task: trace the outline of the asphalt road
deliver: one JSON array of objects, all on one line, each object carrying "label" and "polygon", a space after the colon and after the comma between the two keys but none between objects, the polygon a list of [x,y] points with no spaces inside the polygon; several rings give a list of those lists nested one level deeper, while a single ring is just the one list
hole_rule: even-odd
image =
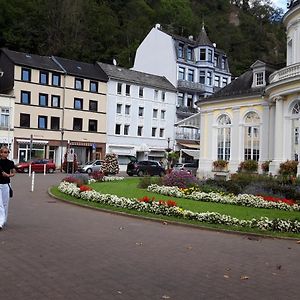
[{"label": "asphalt road", "polygon": [[34,193],[30,191],[31,181],[27,174],[19,174],[13,179],[14,197],[10,203],[8,226],[0,232],[0,300],[69,299],[75,300],[104,299],[181,299],[264,299],[280,300],[300,298],[300,245],[294,240],[286,240],[263,238],[256,238],[240,235],[223,233],[138,219],[82,208],[52,199],[47,193],[48,186],[58,183],[63,176],[59,173],[48,175],[37,175]]}]

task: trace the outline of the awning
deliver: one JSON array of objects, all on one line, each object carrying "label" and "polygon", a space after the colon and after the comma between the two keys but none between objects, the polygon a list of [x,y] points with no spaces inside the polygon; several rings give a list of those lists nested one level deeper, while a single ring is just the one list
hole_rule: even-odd
[{"label": "awning", "polygon": [[89,142],[75,142],[72,141],[68,144],[71,146],[81,146],[88,147],[92,147],[93,143]]},{"label": "awning", "polygon": [[185,148],[196,149],[200,150],[200,145],[198,144],[181,143],[177,143],[179,144]]},{"label": "awning", "polygon": [[150,154],[149,152],[148,156],[155,157],[165,157],[165,151],[150,151]]},{"label": "awning", "polygon": [[[45,145],[49,143],[48,141],[44,140],[32,140],[32,144],[34,144]],[[29,140],[27,139],[16,139],[17,143],[22,144],[30,144],[31,142],[30,138]]]},{"label": "awning", "polygon": [[180,150],[188,155],[193,157],[194,159],[199,160],[200,158],[200,150],[183,149],[182,149]]}]

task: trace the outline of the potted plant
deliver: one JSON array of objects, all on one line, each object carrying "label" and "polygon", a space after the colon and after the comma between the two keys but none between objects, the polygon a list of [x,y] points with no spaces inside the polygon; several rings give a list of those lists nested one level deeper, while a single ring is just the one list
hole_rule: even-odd
[{"label": "potted plant", "polygon": [[246,160],[242,162],[241,162],[239,166],[239,172],[244,172],[253,173],[257,172],[258,168],[258,162],[254,160]]},{"label": "potted plant", "polygon": [[264,173],[268,173],[269,172],[269,168],[270,164],[271,161],[266,161],[261,164],[261,168],[263,172]]},{"label": "potted plant", "polygon": [[213,167],[214,171],[227,171],[228,161],[220,159],[219,160],[213,161]]},{"label": "potted plant", "polygon": [[297,175],[297,171],[298,161],[291,160],[287,160],[287,161],[280,164],[279,174],[285,176],[295,176]]}]

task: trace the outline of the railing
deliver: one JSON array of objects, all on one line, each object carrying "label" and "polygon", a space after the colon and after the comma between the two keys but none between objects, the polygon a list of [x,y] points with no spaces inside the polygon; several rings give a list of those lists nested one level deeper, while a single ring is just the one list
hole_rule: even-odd
[{"label": "railing", "polygon": [[177,139],[186,140],[192,140],[199,141],[200,139],[200,133],[181,133],[177,132],[175,135],[176,140]]},{"label": "railing", "polygon": [[204,92],[206,89],[205,85],[197,82],[195,82],[184,80],[178,80],[178,88],[182,88],[188,90],[200,92]]},{"label": "railing", "polygon": [[269,79],[270,83],[274,83],[279,81],[297,76],[300,76],[300,63],[298,63],[286,67],[275,72],[270,75]]}]

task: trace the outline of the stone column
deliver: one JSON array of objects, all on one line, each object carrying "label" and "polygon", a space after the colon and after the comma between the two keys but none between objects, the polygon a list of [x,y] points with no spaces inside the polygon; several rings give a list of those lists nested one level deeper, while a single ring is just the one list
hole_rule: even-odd
[{"label": "stone column", "polygon": [[264,104],[263,107],[262,120],[260,120],[260,125],[261,123],[260,130],[260,149],[261,151],[259,161],[262,162],[267,161],[270,159],[269,154],[269,138],[270,134],[269,130],[270,118],[269,120],[270,111],[269,104]]},{"label": "stone column", "polygon": [[239,159],[241,148],[242,147],[243,149],[243,145],[241,144],[240,135],[239,125],[240,123],[240,108],[233,108],[233,116],[231,130],[231,152],[229,164],[228,168],[229,168],[230,173],[234,173],[237,172],[240,161]]},{"label": "stone column", "polygon": [[283,145],[284,141],[283,138],[283,97],[276,97],[275,100],[276,105],[275,116],[275,126],[274,147],[274,158],[272,162],[270,164],[270,173],[274,175],[278,174],[279,168],[280,163],[283,161]]}]

